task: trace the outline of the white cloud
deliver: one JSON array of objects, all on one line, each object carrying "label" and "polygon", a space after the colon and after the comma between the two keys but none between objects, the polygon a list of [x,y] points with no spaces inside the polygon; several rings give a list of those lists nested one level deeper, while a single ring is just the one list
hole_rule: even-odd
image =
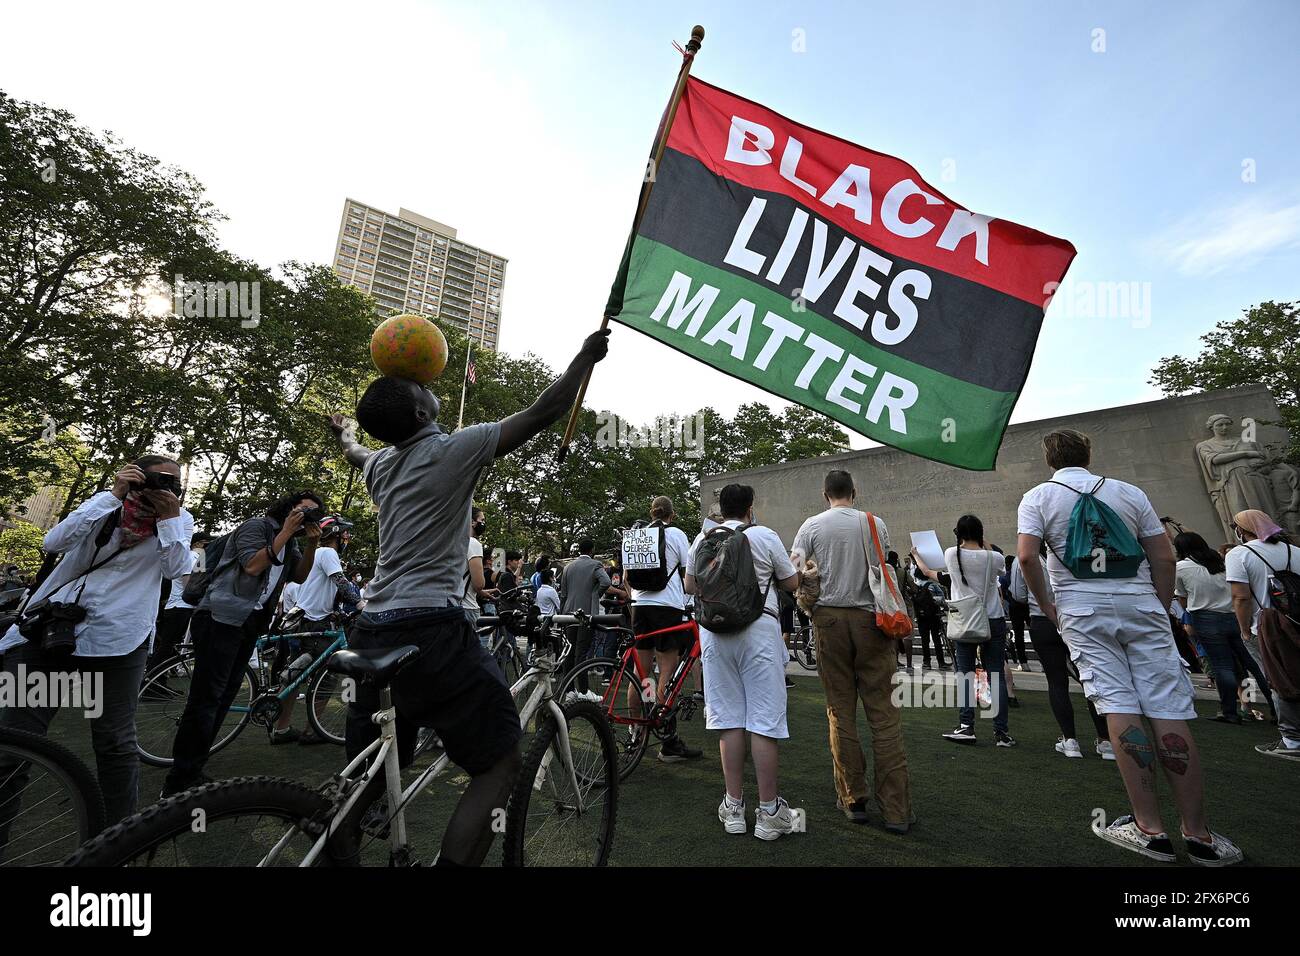
[{"label": "white cloud", "polygon": [[1300,202],[1292,198],[1279,201],[1253,197],[1218,209],[1189,216],[1152,239],[1151,246],[1155,252],[1185,275],[1200,277],[1211,276],[1227,270],[1248,267],[1267,255],[1300,246]]}]

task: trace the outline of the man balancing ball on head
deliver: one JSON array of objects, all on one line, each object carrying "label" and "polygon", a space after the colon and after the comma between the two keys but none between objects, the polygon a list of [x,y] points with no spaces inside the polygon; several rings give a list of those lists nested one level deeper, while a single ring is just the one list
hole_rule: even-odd
[{"label": "man balancing ball on head", "polygon": [[[571,365],[530,407],[499,422],[471,425],[449,435],[436,423],[440,402],[416,381],[387,375],[373,381],[358,403],[355,416],[363,429],[389,445],[375,452],[355,442],[350,423],[342,415],[330,415],[330,425],[350,462],[362,469],[367,488],[379,511],[379,559],[367,592],[369,602],[349,633],[349,649],[389,649],[411,644],[421,648],[421,656],[403,668],[391,686],[398,717],[398,747],[402,767],[412,760],[417,725],[434,728],[451,759],[472,777],[445,830],[438,865],[480,865],[493,842],[492,812],[504,805],[519,766],[518,743],[522,735],[515,706],[495,660],[482,647],[461,606],[473,492],[481,468],[515,450],[563,416],[573,404],[585,374],[608,353],[608,329],[589,335]],[[347,715],[346,744],[350,759],[362,751],[380,732],[370,719],[379,706],[375,688],[361,683]]]}]

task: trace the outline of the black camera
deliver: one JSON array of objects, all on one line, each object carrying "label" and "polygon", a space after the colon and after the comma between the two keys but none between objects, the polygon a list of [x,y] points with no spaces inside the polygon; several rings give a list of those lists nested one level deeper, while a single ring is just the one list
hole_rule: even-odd
[{"label": "black camera", "polygon": [[19,633],[31,642],[39,641],[41,650],[46,653],[57,654],[72,654],[75,650],[76,642],[75,627],[87,617],[87,609],[78,604],[51,601],[43,604],[38,608],[24,616],[19,625]]},{"label": "black camera", "polygon": [[318,523],[327,515],[322,507],[313,507],[302,512],[304,524],[311,523]]},{"label": "black camera", "polygon": [[131,482],[132,489],[136,491],[145,490],[167,490],[180,497],[183,490],[181,480],[178,476],[165,472],[145,472],[145,479],[143,483],[137,482]]}]

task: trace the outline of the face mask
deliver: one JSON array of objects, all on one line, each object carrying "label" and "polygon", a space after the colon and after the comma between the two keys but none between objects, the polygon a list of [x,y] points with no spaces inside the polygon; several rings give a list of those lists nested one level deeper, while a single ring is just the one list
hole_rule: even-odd
[{"label": "face mask", "polygon": [[486,521],[476,521],[473,525],[473,530],[476,535],[481,535],[486,529]]}]

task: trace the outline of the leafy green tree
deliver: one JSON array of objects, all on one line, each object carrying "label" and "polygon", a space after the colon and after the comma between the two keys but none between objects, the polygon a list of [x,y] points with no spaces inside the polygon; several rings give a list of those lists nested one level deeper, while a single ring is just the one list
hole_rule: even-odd
[{"label": "leafy green tree", "polygon": [[1284,451],[1287,461],[1300,466],[1300,308],[1297,303],[1267,301],[1244,311],[1240,318],[1221,322],[1201,337],[1202,351],[1194,357],[1175,356],[1162,358],[1149,379],[1169,397],[1195,391],[1262,383],[1270,389],[1278,405],[1281,419],[1264,424],[1280,424],[1288,430],[1292,441]]},{"label": "leafy green tree", "polygon": [[37,526],[25,521],[19,521],[0,532],[0,566],[17,565],[24,575],[34,575],[42,563],[43,556],[41,550],[44,534]]}]

